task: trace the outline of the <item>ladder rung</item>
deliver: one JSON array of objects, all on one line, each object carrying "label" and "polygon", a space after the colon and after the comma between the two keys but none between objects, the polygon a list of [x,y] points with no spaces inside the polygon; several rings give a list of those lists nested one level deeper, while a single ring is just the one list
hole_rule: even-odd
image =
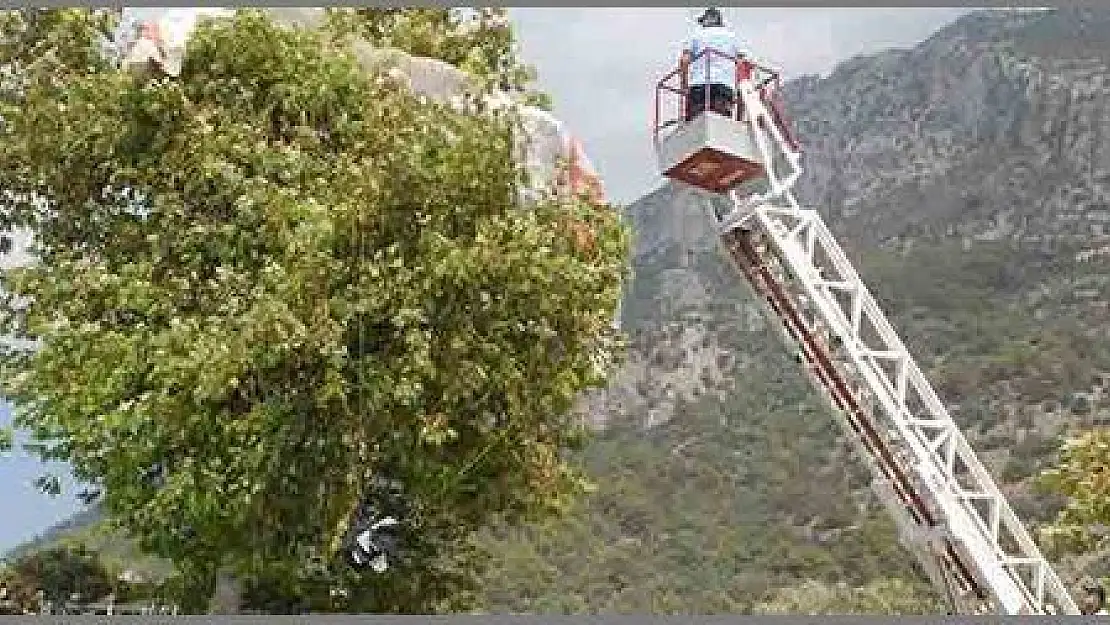
[{"label": "ladder rung", "polygon": [[1002,564],[1007,566],[1034,565],[1041,565],[1045,562],[1041,558],[1031,557],[1020,557],[1004,556],[999,558]]},{"label": "ladder rung", "polygon": [[960,499],[971,500],[994,499],[996,496],[989,493],[969,491],[958,491],[955,496]]},{"label": "ladder rung", "polygon": [[907,422],[910,426],[928,429],[942,429],[946,430],[954,425],[950,421],[943,419],[930,419],[908,418]]},{"label": "ladder rung", "polygon": [[863,355],[872,358],[893,360],[902,358],[902,353],[894,350],[873,350],[865,349],[861,351]]},{"label": "ladder rung", "polygon": [[856,288],[856,284],[851,282],[845,281],[827,280],[821,279],[816,281],[816,285],[819,287],[823,287],[833,289],[837,289],[847,291],[854,291]]}]

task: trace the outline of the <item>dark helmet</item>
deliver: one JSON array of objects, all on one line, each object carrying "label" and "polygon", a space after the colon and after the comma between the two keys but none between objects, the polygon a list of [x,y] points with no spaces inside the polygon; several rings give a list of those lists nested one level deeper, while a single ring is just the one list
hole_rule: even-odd
[{"label": "dark helmet", "polygon": [[700,25],[707,27],[722,26],[723,24],[723,19],[720,11],[714,7],[709,7],[697,20]]}]

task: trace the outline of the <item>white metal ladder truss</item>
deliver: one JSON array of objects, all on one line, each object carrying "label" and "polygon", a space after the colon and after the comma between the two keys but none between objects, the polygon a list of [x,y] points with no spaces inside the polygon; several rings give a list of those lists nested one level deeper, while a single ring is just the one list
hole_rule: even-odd
[{"label": "white metal ladder truss", "polygon": [[[769,184],[767,191],[752,196],[731,192],[732,211],[724,216],[711,215],[726,251],[756,292],[797,357],[870,468],[882,502],[894,518],[908,547],[915,553],[933,582],[945,588],[961,613],[988,612],[1011,614],[1079,614],[1076,604],[960,431],[949,413],[864,284],[820,215],[814,210],[800,207],[791,192],[801,168],[760,97],[752,78],[738,84],[745,122],[750,123]],[[780,178],[775,169],[776,156],[790,164],[790,173]]]}]

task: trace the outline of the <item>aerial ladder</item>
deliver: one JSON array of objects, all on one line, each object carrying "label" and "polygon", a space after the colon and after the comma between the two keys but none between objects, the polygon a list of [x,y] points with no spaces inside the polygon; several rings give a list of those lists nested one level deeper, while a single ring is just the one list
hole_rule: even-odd
[{"label": "aerial ladder", "polygon": [[[958,614],[1080,614],[1075,602],[963,435],[819,214],[797,203],[792,190],[801,172],[799,151],[768,89],[779,82],[778,72],[748,56],[732,57],[709,48],[657,82],[653,135],[660,168],[666,178],[731,200],[726,211],[709,211],[723,250],[754,291],[765,312],[871,472],[873,489],[897,526],[902,544],[916,557],[927,577],[944,593],[951,611]],[[694,63],[727,63],[736,67],[733,101],[722,104],[705,97],[706,110],[688,111],[688,72]],[[677,117],[661,120],[667,104]]]}]

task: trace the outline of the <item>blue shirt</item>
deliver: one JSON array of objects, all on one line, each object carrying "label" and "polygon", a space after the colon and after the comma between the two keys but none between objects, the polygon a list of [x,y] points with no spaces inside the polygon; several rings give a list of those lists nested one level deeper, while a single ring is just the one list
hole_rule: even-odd
[{"label": "blue shirt", "polygon": [[[736,65],[733,59],[742,54],[736,34],[726,27],[699,27],[687,42],[684,49],[691,55],[692,61],[689,71],[689,84],[696,85],[715,83],[731,86],[735,85]],[[706,54],[698,58],[693,58],[710,48],[719,54]],[[732,58],[726,58],[720,54],[727,55]],[[710,64],[707,69],[707,59]]]}]

